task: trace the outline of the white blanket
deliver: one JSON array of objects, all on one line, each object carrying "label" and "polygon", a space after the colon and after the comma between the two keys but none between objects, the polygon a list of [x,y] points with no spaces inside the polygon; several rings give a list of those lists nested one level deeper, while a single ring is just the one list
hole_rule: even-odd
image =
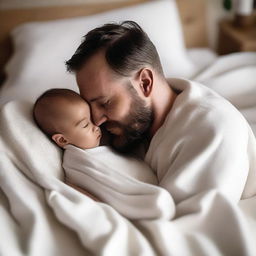
[{"label": "white blanket", "polygon": [[145,162],[134,157],[120,155],[112,150],[110,147],[104,146],[83,150],[71,145],[66,145],[63,160],[63,167],[65,171],[67,181],[84,189],[104,202],[110,205],[124,216],[130,219],[172,219],[175,212],[175,208],[173,200],[170,194],[164,189],[156,185],[158,184],[157,178],[150,167]]},{"label": "white blanket", "polygon": [[212,189],[220,192],[233,202],[236,203],[242,198],[246,198],[256,195],[256,144],[255,137],[248,123],[239,111],[227,101],[208,88],[198,83],[186,80],[173,78],[168,80],[175,90],[180,91],[174,103],[170,112],[167,116],[164,123],[157,132],[153,138],[145,158],[147,163],[155,170],[156,170],[160,186],[166,188],[171,194],[177,204],[203,192],[207,192]]},{"label": "white blanket", "polygon": [[[196,247],[196,255],[213,255],[225,252],[229,255],[249,255],[254,246],[247,245],[248,240],[241,239],[247,237],[253,238],[245,219],[240,216],[238,221],[237,216],[243,215],[238,206],[240,200],[256,196],[256,141],[252,131],[242,114],[227,101],[209,89],[195,82],[179,79],[169,79],[170,83],[179,93],[165,121],[153,138],[145,158],[146,162],[156,170],[160,185],[169,191],[175,201],[176,207],[175,221],[179,221],[182,227],[178,230],[183,237],[195,232],[197,233],[190,242],[191,250]],[[164,255],[166,250],[174,255],[184,255],[186,251],[182,249],[177,253],[168,240],[163,239],[163,248],[160,253]],[[224,233],[217,238],[216,233],[221,231],[216,229],[223,223],[226,229],[220,232]],[[207,237],[209,241],[206,248],[203,240]],[[203,233],[206,237],[200,237]]]},{"label": "white blanket", "polygon": [[[174,192],[173,196],[177,204],[175,217],[171,220],[162,219],[129,221],[110,206],[102,203],[97,203],[71,188],[63,183],[63,172],[61,166],[61,151],[44,136],[34,125],[31,115],[31,103],[11,102],[1,108],[0,117],[0,186],[1,190],[0,197],[0,255],[53,255],[149,255],[256,255],[256,196],[249,195],[254,191],[255,178],[253,172],[248,171],[250,176],[246,178],[246,173],[240,172],[241,182],[237,182],[238,177],[229,171],[225,172],[225,166],[220,162],[219,167],[224,175],[223,179],[227,184],[227,191],[223,185],[221,194],[216,188],[209,189],[208,184],[218,185],[221,180],[220,172],[211,174],[205,190],[205,184],[186,171],[184,176],[180,175],[174,184],[187,184],[181,194]],[[256,54],[238,54],[221,58],[195,78],[199,81],[215,89],[233,102],[236,106],[240,108],[254,128],[255,122],[254,115],[256,108],[255,101],[256,97],[255,88]],[[237,202],[239,195],[244,195],[244,187],[248,191],[247,198]],[[238,185],[234,188],[229,182],[229,178]],[[226,155],[222,162],[225,163],[230,156]],[[168,189],[179,188],[165,184]],[[254,169],[256,164],[249,163]],[[231,161],[239,161],[232,157]],[[195,163],[201,165],[199,161]]]}]

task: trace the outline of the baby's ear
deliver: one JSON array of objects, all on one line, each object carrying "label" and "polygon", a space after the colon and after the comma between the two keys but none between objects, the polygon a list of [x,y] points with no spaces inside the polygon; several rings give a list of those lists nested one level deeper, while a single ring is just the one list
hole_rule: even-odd
[{"label": "baby's ear", "polygon": [[68,144],[68,142],[64,136],[63,134],[55,134],[53,135],[52,136],[52,140],[54,140],[57,145],[63,148],[64,146]]}]

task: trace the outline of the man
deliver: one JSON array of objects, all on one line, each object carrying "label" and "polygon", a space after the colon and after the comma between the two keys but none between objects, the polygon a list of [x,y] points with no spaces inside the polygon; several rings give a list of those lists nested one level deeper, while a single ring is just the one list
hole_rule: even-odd
[{"label": "man", "polygon": [[[135,22],[126,22],[120,26],[116,24],[110,24],[94,30],[87,34],[86,39],[81,45],[74,55],[67,63],[68,70],[76,72],[76,76],[82,97],[89,102],[91,106],[93,118],[96,125],[103,125],[112,136],[112,145],[119,150],[126,151],[137,142],[141,140],[143,136],[152,137],[163,122],[167,113],[168,113],[175,98],[176,94],[169,86],[164,76],[158,55],[154,46],[147,36]],[[158,88],[153,88],[156,83]]]},{"label": "man", "polygon": [[[67,63],[68,70],[75,73],[81,96],[90,104],[93,118],[95,124],[104,128],[110,133],[112,146],[125,153],[146,139],[150,143],[144,159],[156,172],[160,185],[172,195],[176,205],[176,214],[172,222],[155,222],[149,223],[150,228],[144,225],[144,230],[151,238],[161,241],[161,247],[156,244],[151,244],[159,251],[159,255],[250,255],[251,248],[247,247],[247,238],[241,238],[244,229],[234,216],[241,214],[237,203],[244,198],[249,198],[256,194],[256,145],[255,138],[249,126],[243,117],[231,104],[209,89],[197,83],[181,79],[171,79],[167,80],[164,76],[158,54],[154,46],[144,31],[134,22],[128,21],[120,24],[107,24],[89,32],[73,56]],[[219,234],[221,224],[226,226]]]},{"label": "man", "polygon": [[[89,32],[71,59],[66,62],[68,70],[75,72],[81,95],[91,106],[92,116],[95,124],[104,128],[109,132],[112,146],[121,151],[126,152],[145,139],[151,142],[145,159],[156,171],[160,185],[167,189],[173,195],[176,203],[205,190],[218,188],[217,189],[236,202],[242,197],[247,197],[255,193],[255,186],[245,186],[249,172],[256,173],[250,165],[250,161],[255,161],[255,151],[251,149],[255,144],[255,139],[248,125],[242,116],[233,106],[210,90],[201,85],[180,79],[173,79],[167,80],[164,76],[158,54],[155,47],[146,34],[135,22],[127,21],[120,24],[107,24]],[[193,181],[191,186],[191,176]],[[232,171],[232,175],[228,172]]]}]

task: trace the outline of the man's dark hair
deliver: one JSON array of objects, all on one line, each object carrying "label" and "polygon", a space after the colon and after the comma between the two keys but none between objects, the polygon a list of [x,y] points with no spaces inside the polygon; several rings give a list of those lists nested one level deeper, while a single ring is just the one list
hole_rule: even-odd
[{"label": "man's dark hair", "polygon": [[84,39],[70,60],[66,61],[67,70],[70,72],[76,72],[85,64],[88,59],[100,50],[104,50],[106,60],[110,67],[118,74],[124,76],[129,76],[132,71],[138,70],[148,65],[157,70],[159,74],[163,75],[163,72],[158,53],[154,45],[147,35],[137,23],[133,21],[125,21],[120,24],[116,23],[109,23],[94,29],[87,33],[84,37]]}]

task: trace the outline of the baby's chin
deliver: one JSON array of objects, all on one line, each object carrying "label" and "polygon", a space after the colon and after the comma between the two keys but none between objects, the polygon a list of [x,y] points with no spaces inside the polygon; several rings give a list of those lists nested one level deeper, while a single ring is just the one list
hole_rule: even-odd
[{"label": "baby's chin", "polygon": [[99,140],[96,145],[95,147],[97,147],[101,145],[101,141]]},{"label": "baby's chin", "polygon": [[89,145],[84,147],[83,149],[90,149],[100,146],[101,142],[101,138],[102,136],[100,133],[97,138],[98,139],[96,139],[94,144],[89,146]]}]

